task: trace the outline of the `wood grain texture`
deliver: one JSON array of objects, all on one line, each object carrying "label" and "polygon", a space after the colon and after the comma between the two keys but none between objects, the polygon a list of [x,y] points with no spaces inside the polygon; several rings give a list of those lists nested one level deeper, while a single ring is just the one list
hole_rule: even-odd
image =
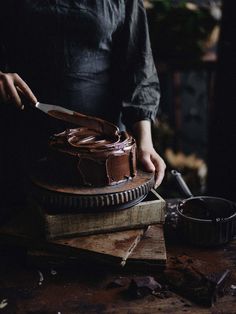
[{"label": "wood grain texture", "polygon": [[163,226],[159,225],[154,225],[144,229],[131,230],[95,235],[74,237],[72,238],[65,238],[55,239],[48,241],[49,246],[44,249],[31,249],[29,253],[30,257],[37,262],[57,264],[68,264],[73,260],[79,262],[86,262],[90,265],[95,262],[103,263],[112,267],[122,266],[125,272],[127,271],[131,273],[135,271],[146,273],[152,271],[159,271],[165,267],[166,263],[166,250],[163,232]]},{"label": "wood grain texture", "polygon": [[144,233],[145,229],[139,229],[135,230],[130,230],[119,232],[102,234],[86,236],[82,237],[64,238],[63,239],[51,240],[50,243],[55,244],[66,246],[70,248],[81,249],[87,250],[101,254],[107,255],[108,260],[112,258],[115,262],[115,258],[117,258],[116,264],[121,264],[119,265],[124,266],[127,259],[134,250],[137,245],[140,241]]},{"label": "wood grain texture", "polygon": [[130,256],[127,262],[127,267],[135,268],[137,271],[137,268],[142,269],[146,267],[149,271],[154,269],[155,266],[165,266],[167,258],[165,242],[163,229],[163,225],[159,224],[155,224],[157,225],[149,226],[142,238],[135,249]]},{"label": "wood grain texture", "polygon": [[152,224],[163,223],[164,221],[164,215],[165,201],[152,189],[153,200],[140,202],[139,204],[124,210],[92,213],[63,214],[53,215],[45,213],[46,226],[48,239],[64,236],[69,236],[91,234],[139,228],[145,227]]}]

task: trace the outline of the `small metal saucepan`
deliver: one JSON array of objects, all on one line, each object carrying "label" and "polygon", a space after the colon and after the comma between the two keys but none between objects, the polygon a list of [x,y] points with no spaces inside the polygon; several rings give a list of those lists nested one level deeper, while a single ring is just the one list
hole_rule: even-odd
[{"label": "small metal saucepan", "polygon": [[179,172],[172,170],[171,173],[176,180],[183,193],[187,198],[180,202],[178,206],[177,211],[179,218],[179,222],[180,232],[189,243],[199,246],[211,247],[225,244],[231,240],[236,233],[236,204],[233,202],[223,198],[207,196],[193,196],[190,190]]}]

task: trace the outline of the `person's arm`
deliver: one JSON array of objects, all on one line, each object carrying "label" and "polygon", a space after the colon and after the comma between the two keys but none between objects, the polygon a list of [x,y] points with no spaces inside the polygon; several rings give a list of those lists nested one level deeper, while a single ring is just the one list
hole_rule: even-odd
[{"label": "person's arm", "polygon": [[165,164],[163,160],[158,154],[153,147],[151,131],[151,123],[155,122],[160,98],[160,89],[159,82],[152,54],[146,12],[143,4],[143,0],[127,0],[125,10],[125,20],[116,37],[114,37],[117,41],[116,45],[118,53],[116,55],[116,63],[119,68],[119,84],[122,106],[122,119],[127,129],[133,133],[136,139],[138,151],[138,159],[143,169],[147,171],[156,171],[156,186],[160,185],[163,179],[165,170]]},{"label": "person's arm", "polygon": [[137,149],[138,159],[144,169],[149,172],[155,172],[155,188],[157,188],[161,183],[164,177],[165,171],[166,166],[164,161],[156,151],[153,146],[151,131],[151,122],[147,120],[137,121],[133,126],[133,132],[136,139],[137,145]]}]

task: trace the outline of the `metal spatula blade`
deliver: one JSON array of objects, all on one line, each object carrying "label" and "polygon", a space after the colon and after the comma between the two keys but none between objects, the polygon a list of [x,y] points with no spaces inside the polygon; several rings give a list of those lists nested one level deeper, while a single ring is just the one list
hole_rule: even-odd
[{"label": "metal spatula blade", "polygon": [[38,101],[35,105],[35,107],[47,114],[51,112],[51,111],[55,111],[68,114],[71,115],[75,114],[74,113],[74,112],[70,110],[60,106],[48,104],[43,103],[39,102]]}]

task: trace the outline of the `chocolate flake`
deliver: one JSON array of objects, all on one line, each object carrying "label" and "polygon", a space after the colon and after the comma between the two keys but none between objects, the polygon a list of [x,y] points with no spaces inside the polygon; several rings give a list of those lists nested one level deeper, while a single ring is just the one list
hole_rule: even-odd
[{"label": "chocolate flake", "polygon": [[132,279],[128,288],[127,293],[131,298],[141,298],[151,294],[155,295],[157,293],[161,291],[162,287],[153,277],[149,276],[139,276],[141,277],[136,277]]}]

